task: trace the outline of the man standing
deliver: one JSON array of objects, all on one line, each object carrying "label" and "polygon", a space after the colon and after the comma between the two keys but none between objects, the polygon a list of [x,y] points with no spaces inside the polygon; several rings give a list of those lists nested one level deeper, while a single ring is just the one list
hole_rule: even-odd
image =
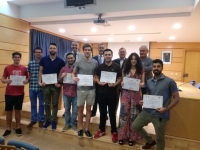
[{"label": "man standing", "polygon": [[[165,128],[166,124],[170,117],[170,109],[172,109],[179,101],[179,95],[176,83],[175,84],[174,80],[166,76],[162,73],[163,67],[163,63],[160,59],[156,59],[154,60],[153,61],[153,70],[154,76],[153,78],[148,80],[147,83],[147,94],[157,96],[162,96],[163,98],[163,107],[155,109],[145,108],[143,108],[142,112],[139,114],[135,120],[132,125],[133,130],[134,130],[147,140],[147,141],[146,145],[142,146],[143,149],[148,149],[157,144],[156,149],[157,150],[164,150],[165,146]],[[154,126],[156,134],[156,141],[147,133],[143,127],[149,123],[151,122]],[[141,106],[143,103],[143,101],[141,101]],[[171,100],[172,98],[173,96],[173,100]]]},{"label": "man standing", "polygon": [[[103,52],[105,48],[104,44],[102,43],[101,42],[98,46],[99,55],[93,57],[93,59],[94,59],[98,62],[98,66],[102,64],[104,61]],[[98,99],[97,101],[98,95],[98,84],[96,83],[95,85],[96,89],[95,104],[93,106],[92,113],[91,117],[92,117],[96,116],[97,108],[97,103]]]},{"label": "man standing", "polygon": [[[112,61],[118,64],[119,66],[120,64],[121,73],[123,69],[127,60],[126,55],[127,54],[126,49],[122,47],[121,49],[120,47],[118,54],[119,54],[119,58]],[[116,111],[117,114],[117,111],[119,103],[119,99],[121,99],[120,95],[122,90],[121,84],[119,84],[117,88],[117,98]]]},{"label": "man standing", "polygon": [[[22,76],[26,76],[24,77],[28,78],[28,75],[26,67],[21,65],[20,63],[21,57],[21,53],[17,52],[13,52],[15,53],[12,53],[13,64],[11,65],[6,66],[4,69],[3,75],[1,80],[3,84],[7,83],[5,94],[5,103],[6,119],[7,129],[3,135],[3,137],[7,137],[11,133],[12,115],[13,109],[15,109],[16,130],[16,135],[21,137],[22,133],[20,126],[21,116],[21,112],[24,96],[24,87],[23,85],[19,86],[13,81],[14,78]],[[23,84],[27,84],[28,83],[28,79],[24,79]],[[12,76],[13,78],[12,80],[11,78]]]},{"label": "man standing", "polygon": [[[89,130],[89,127],[91,115],[91,107],[94,103],[95,99],[95,87],[94,85],[92,86],[78,86],[77,95],[78,101],[77,99],[78,113],[78,120],[79,126],[78,137],[81,138],[83,137],[83,117],[84,105],[86,101],[86,118],[85,133],[88,138],[92,138],[92,135]],[[76,82],[80,81],[79,80],[79,78],[77,78],[77,72],[78,74],[87,75],[94,75],[95,68],[96,68],[98,64],[97,64],[96,60],[95,60],[91,58],[92,52],[92,48],[90,44],[86,43],[83,47],[84,56],[85,57],[76,62],[72,75],[73,80]]]},{"label": "man standing", "polygon": [[[107,112],[107,108],[108,106],[109,115],[110,119],[111,127],[112,140],[114,143],[118,141],[117,135],[116,122],[116,114],[117,94],[117,86],[121,83],[122,73],[119,65],[115,63],[112,62],[112,59],[113,53],[111,49],[105,49],[104,52],[104,57],[105,63],[102,64],[98,66],[98,67],[96,70],[96,80],[99,85],[98,92],[99,99],[98,100],[100,111],[100,123],[98,132],[94,135],[94,138],[98,138],[104,135],[105,135],[105,129]],[[115,72],[116,74],[116,82],[114,83],[110,83],[100,82],[102,71],[111,72]]]},{"label": "man standing", "polygon": [[[77,114],[77,85],[74,83],[69,82],[67,83],[63,83],[63,98],[65,110],[64,117],[65,115],[65,125],[63,129],[62,128],[62,132],[64,132],[71,128],[76,131],[77,131],[77,120],[76,122]],[[64,78],[68,75],[69,76],[71,76],[71,74],[73,71],[75,61],[75,57],[74,57],[73,53],[67,53],[66,57],[67,63],[67,65],[61,69],[59,76],[59,77],[58,81],[62,83]],[[72,115],[71,112],[71,106],[72,108]]]},{"label": "man standing", "polygon": [[[40,64],[38,80],[38,84],[42,87],[45,104],[46,119],[45,119],[46,121],[43,127],[45,129],[50,125],[52,125],[52,130],[55,130],[56,128],[56,122],[58,107],[58,102],[61,89],[61,85],[58,83],[54,84],[50,84],[46,85],[47,84],[42,81],[42,75],[45,74],[57,74],[57,78],[62,67],[66,66],[65,65],[64,61],[56,55],[57,51],[57,47],[55,43],[50,43],[49,47],[49,51],[50,55],[47,56],[42,58],[39,63]],[[52,116],[51,113],[51,109],[50,105],[52,100]]]},{"label": "man standing", "polygon": [[[41,48],[39,47],[38,47],[34,49],[35,60],[29,62],[27,70],[29,74],[29,82],[30,80],[29,87],[29,94],[31,105],[31,121],[28,125],[27,128],[30,128],[39,121],[39,127],[41,128],[43,127],[44,119],[44,103],[42,89],[38,84],[38,77],[39,67],[39,63],[42,57],[42,55],[43,53]],[[39,100],[39,112],[37,115],[37,97]]]},{"label": "man standing", "polygon": [[149,52],[147,47],[146,45],[142,45],[139,49],[140,54],[140,58],[142,62],[143,68],[145,72],[145,85],[141,88],[142,92],[142,94],[146,94],[147,90],[146,85],[148,79],[152,78],[153,74],[152,76],[152,59],[147,56],[148,52]]}]

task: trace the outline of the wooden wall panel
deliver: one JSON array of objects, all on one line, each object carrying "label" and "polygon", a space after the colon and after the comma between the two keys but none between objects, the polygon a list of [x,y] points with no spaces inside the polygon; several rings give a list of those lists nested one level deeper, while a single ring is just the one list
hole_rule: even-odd
[{"label": "wooden wall panel", "polygon": [[181,76],[182,78],[183,74],[181,71],[163,71],[164,74],[169,77],[175,80],[176,81],[181,81],[182,80]]},{"label": "wooden wall panel", "polygon": [[152,42],[151,41],[150,46],[152,49],[163,48],[168,49],[166,48],[171,49],[175,49],[179,48],[177,49],[181,48],[186,49],[191,49],[189,48],[194,49],[200,49],[200,42],[176,42],[178,43],[174,42]]},{"label": "wooden wall panel", "polygon": [[0,41],[3,42],[16,44],[21,45],[29,45],[29,34],[27,33],[22,32],[14,30],[8,29],[9,28],[0,27]]},{"label": "wooden wall panel", "polygon": [[22,45],[18,45],[9,43],[5,43],[1,42],[0,43],[1,47],[0,45],[0,50],[5,50],[14,51],[12,52],[16,51],[21,52],[25,52],[29,53],[29,46],[27,45],[28,46]]}]

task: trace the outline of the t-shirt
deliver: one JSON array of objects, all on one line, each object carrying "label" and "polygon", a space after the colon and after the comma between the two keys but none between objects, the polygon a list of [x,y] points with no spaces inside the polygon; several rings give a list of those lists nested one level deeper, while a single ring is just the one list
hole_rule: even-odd
[{"label": "t-shirt", "polygon": [[[9,65],[4,68],[3,77],[7,79],[7,78],[10,79],[10,75],[22,76],[26,76],[26,78],[28,77],[27,68],[24,66],[20,65],[20,66]],[[5,94],[8,95],[16,96],[20,95],[24,95],[24,86],[11,86],[8,84],[7,83]]]},{"label": "t-shirt", "polygon": [[[89,60],[91,61],[86,61],[85,58],[83,58],[81,59],[75,63],[74,71],[75,70],[79,73],[77,74],[90,75],[94,75],[94,72],[96,68],[98,65],[97,61],[93,59]],[[78,90],[91,90],[95,88],[94,83],[93,86],[78,86]]]}]

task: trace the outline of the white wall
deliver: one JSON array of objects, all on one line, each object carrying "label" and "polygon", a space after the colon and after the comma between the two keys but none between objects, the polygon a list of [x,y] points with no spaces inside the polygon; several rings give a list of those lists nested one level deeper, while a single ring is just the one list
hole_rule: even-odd
[{"label": "white wall", "polygon": [[141,45],[146,45],[149,49],[149,42],[114,42],[112,43],[108,43],[108,48],[112,50],[113,50],[113,59],[119,58],[118,51],[121,47],[124,47],[126,49],[127,53],[126,57],[128,57],[131,53],[135,52],[139,54],[139,49]]},{"label": "white wall", "polygon": [[0,0],[0,13],[4,14],[8,16],[10,16],[15,18],[19,18],[19,6],[12,4],[8,2],[6,1],[8,0]]}]

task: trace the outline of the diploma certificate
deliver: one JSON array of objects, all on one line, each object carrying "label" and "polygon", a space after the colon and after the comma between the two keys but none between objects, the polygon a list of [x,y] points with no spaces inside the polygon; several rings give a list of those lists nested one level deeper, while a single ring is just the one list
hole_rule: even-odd
[{"label": "diploma certificate", "polygon": [[93,75],[85,75],[79,74],[78,73],[77,78],[79,78],[79,81],[77,83],[78,86],[93,86]]},{"label": "diploma certificate", "polygon": [[130,78],[126,77],[123,78],[124,86],[121,88],[135,91],[139,91],[139,87],[140,81],[139,79]]},{"label": "diploma certificate", "polygon": [[115,83],[116,81],[117,73],[116,72],[112,72],[102,71],[101,72],[100,82],[111,83]]},{"label": "diploma certificate", "polygon": [[43,74],[42,77],[42,82],[44,82],[46,84],[56,84],[57,82],[57,74]]},{"label": "diploma certificate", "polygon": [[144,108],[148,108],[155,109],[163,107],[163,96],[149,95],[143,95],[143,106]]},{"label": "diploma certificate", "polygon": [[9,84],[12,86],[24,86],[23,80],[24,82],[26,80],[26,76],[20,76],[14,75],[10,75],[10,80],[11,80],[13,81]]},{"label": "diploma certificate", "polygon": [[76,84],[76,83],[72,78],[72,74],[71,73],[67,73],[63,80],[63,83]]}]

